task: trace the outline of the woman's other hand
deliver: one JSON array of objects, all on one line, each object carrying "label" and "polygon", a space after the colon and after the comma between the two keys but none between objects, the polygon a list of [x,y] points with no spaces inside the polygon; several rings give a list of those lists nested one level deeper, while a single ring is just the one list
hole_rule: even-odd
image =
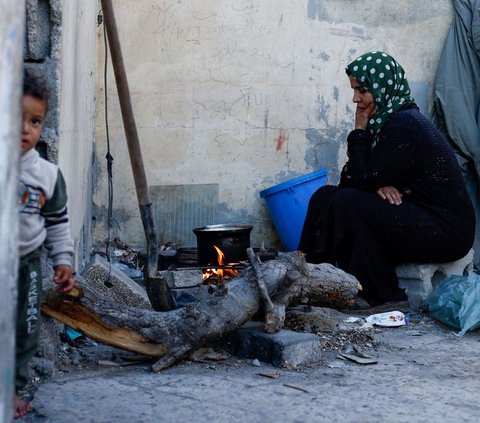
[{"label": "woman's other hand", "polygon": [[402,194],[398,189],[393,186],[386,186],[380,188],[376,190],[376,192],[382,199],[387,200],[390,204],[395,205],[400,205],[402,202]]}]

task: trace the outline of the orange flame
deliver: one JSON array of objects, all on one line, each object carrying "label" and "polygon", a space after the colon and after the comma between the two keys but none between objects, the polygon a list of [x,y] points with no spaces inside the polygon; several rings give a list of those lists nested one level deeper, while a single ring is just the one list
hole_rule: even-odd
[{"label": "orange flame", "polygon": [[[232,269],[225,269],[221,268],[217,269],[213,268],[208,268],[203,271],[202,277],[204,281],[215,276],[219,281],[224,279],[233,277],[238,275],[239,271]],[[214,245],[213,246],[217,253],[217,261],[220,266],[226,266],[225,260],[225,256],[221,249]]]}]

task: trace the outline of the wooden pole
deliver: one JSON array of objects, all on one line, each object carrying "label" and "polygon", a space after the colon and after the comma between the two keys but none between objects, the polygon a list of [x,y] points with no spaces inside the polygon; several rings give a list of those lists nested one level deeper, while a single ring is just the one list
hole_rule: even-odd
[{"label": "wooden pole", "polygon": [[153,209],[142,157],[135,119],[132,107],[129,88],[122,53],[115,17],[111,0],[101,0],[104,19],[119,99],[125,133],[141,216],[147,243],[147,263],[145,271],[145,284],[151,303],[155,310],[161,311],[170,310],[176,306],[165,280],[157,276],[158,251],[157,244],[157,235],[154,224]]}]

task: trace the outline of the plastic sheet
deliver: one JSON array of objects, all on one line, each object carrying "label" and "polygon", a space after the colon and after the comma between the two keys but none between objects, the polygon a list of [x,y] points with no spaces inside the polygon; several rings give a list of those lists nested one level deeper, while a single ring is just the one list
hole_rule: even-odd
[{"label": "plastic sheet", "polygon": [[480,327],[480,275],[472,272],[467,276],[450,276],[438,283],[431,294],[427,299],[430,315],[436,319],[460,331],[457,335],[462,336],[468,331],[474,330]]}]

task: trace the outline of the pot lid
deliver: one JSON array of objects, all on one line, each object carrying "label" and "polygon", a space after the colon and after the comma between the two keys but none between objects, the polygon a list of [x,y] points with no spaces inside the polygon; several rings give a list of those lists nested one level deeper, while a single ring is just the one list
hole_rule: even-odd
[{"label": "pot lid", "polygon": [[194,228],[193,231],[195,233],[200,232],[198,233],[209,232],[231,232],[250,231],[253,229],[253,225],[248,224],[226,223],[228,224],[222,224],[208,225],[200,227]]}]

